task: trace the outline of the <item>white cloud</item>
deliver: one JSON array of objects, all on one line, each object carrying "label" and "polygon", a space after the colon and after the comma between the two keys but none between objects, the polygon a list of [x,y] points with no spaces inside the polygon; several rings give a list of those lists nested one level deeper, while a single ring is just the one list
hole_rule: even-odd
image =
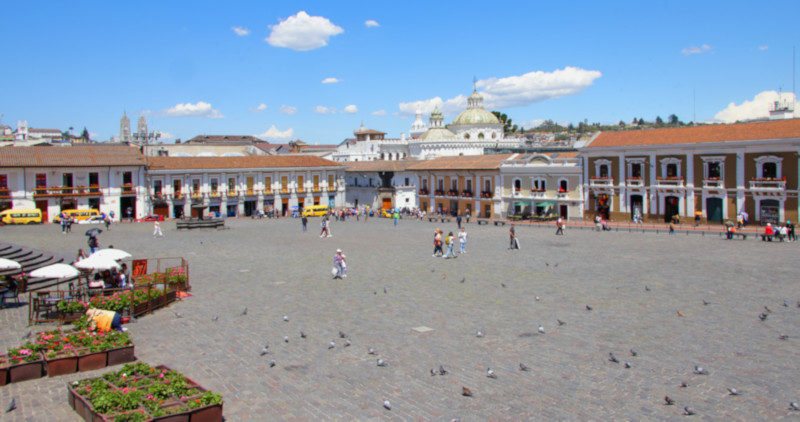
[{"label": "white cloud", "polygon": [[285,20],[281,21],[278,25],[271,26],[272,31],[269,36],[265,39],[271,46],[290,48],[297,51],[307,51],[322,47],[327,45],[330,37],[340,34],[344,32],[342,28],[332,23],[329,19],[319,16],[309,16],[305,11],[301,11],[294,15],[289,17]]},{"label": "white cloud", "polygon": [[200,101],[195,104],[188,103],[182,104],[178,104],[170,108],[153,113],[154,115],[169,117],[186,117],[209,118],[215,119],[225,117],[217,110],[212,108],[211,104]]},{"label": "white cloud", "polygon": [[331,114],[335,113],[335,109],[326,107],[324,106],[315,106],[314,111],[318,114]]},{"label": "white cloud", "polygon": [[324,84],[336,83],[340,82],[340,80],[336,78],[332,77],[327,77],[329,78],[325,78],[322,82]]},{"label": "white cloud", "polygon": [[278,111],[278,113],[283,114],[287,114],[292,115],[297,113],[298,109],[295,107],[284,105],[282,105]]},{"label": "white cloud", "polygon": [[690,46],[692,47],[682,49],[681,52],[685,55],[699,54],[702,53],[712,50],[711,46],[707,44],[703,44],[700,46]]},{"label": "white cloud", "polygon": [[[491,78],[478,81],[476,85],[482,89],[480,93],[484,98],[484,105],[486,109],[494,110],[512,107],[521,107],[565,96],[579,94],[593,84],[594,80],[602,76],[602,72],[572,67],[566,67],[552,72],[535,71],[518,76],[511,76],[503,78]],[[399,104],[400,114],[413,115],[417,109],[421,109],[424,115],[428,115],[436,105],[445,116],[456,114],[464,110],[467,104],[467,97],[462,94],[454,98],[443,101],[440,97],[419,101]]]},{"label": "white cloud", "polygon": [[348,114],[354,114],[358,112],[356,105],[347,105],[342,111],[343,113]]},{"label": "white cloud", "polygon": [[285,140],[290,139],[294,136],[292,128],[282,131],[278,130],[274,124],[268,130],[261,134],[255,135],[260,138],[267,140]]},{"label": "white cloud", "polygon": [[371,115],[380,116],[384,116],[388,113],[384,110],[379,110],[371,113]]},{"label": "white cloud", "polygon": [[249,34],[250,34],[250,30],[244,27],[233,26],[232,29],[238,36],[245,36]]},{"label": "white cloud", "polygon": [[374,20],[369,20],[365,21],[365,26],[368,27],[376,27],[380,26],[378,22]]},{"label": "white cloud", "polygon": [[[724,109],[715,114],[714,119],[726,123],[733,123],[737,121],[742,121],[755,119],[768,118],[770,109],[774,106],[775,101],[780,101],[781,104],[792,104],[794,97],[794,93],[782,93],[779,100],[779,93],[776,91],[765,91],[758,94],[751,101],[745,101],[738,105],[732,102]],[[800,117],[800,113],[795,109],[795,117]]]},{"label": "white cloud", "polygon": [[766,45],[761,45],[763,46],[759,46],[758,48],[760,51],[764,51],[768,49],[769,47]]},{"label": "white cloud", "polygon": [[267,108],[266,104],[262,103],[256,107],[250,108],[250,111],[255,112],[259,112],[264,110]]},{"label": "white cloud", "polygon": [[162,131],[159,131],[160,136],[159,139],[161,141],[165,141],[174,140],[175,138],[175,136],[170,133]]}]

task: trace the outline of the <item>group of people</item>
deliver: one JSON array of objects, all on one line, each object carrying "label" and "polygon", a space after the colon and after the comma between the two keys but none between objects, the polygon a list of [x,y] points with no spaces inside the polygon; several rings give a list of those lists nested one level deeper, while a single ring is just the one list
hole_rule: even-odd
[{"label": "group of people", "polygon": [[772,241],[772,237],[780,241],[786,239],[789,241],[796,241],[795,228],[794,224],[790,221],[786,221],[786,225],[782,226],[779,224],[774,225],[773,227],[771,223],[767,223],[763,239]]},{"label": "group of people", "polygon": [[[442,235],[445,233],[441,229],[437,228],[434,232],[434,246],[433,257],[444,257],[445,259],[456,258],[454,246],[457,241],[460,245],[459,254],[466,254],[467,231],[462,227],[456,236],[453,232],[449,232],[443,239]],[[443,252],[443,246],[447,245],[447,252]]]},{"label": "group of people", "polygon": [[122,263],[120,270],[113,269],[95,273],[88,283],[88,289],[93,290],[108,288],[133,288],[133,283],[130,282],[126,263]]}]

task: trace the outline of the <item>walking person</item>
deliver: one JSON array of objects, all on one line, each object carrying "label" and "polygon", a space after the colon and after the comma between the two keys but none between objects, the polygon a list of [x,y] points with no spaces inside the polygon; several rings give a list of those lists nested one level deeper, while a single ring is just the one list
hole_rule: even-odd
[{"label": "walking person", "polygon": [[306,233],[307,227],[308,220],[306,216],[303,216],[301,220],[302,224],[302,232]]},{"label": "walking person", "polygon": [[334,266],[336,270],[333,279],[343,279],[343,271],[342,264],[344,260],[341,249],[337,249],[333,260]]},{"label": "walking person", "polygon": [[469,224],[470,216],[471,218],[471,213],[469,209],[466,210],[466,216],[465,214],[466,219],[466,223]]},{"label": "walking person", "polygon": [[512,223],[509,231],[510,239],[510,244],[509,249],[519,249],[519,244],[516,236],[515,229],[515,225],[513,224]]},{"label": "walking person", "polygon": [[795,228],[794,224],[790,221],[787,221],[785,226],[787,230],[788,234],[788,240],[791,241],[795,241],[796,239],[795,232]]},{"label": "walking person", "polygon": [[110,217],[106,215],[103,221],[105,225],[106,230],[109,231],[110,229],[111,222],[112,222]]},{"label": "walking person", "polygon": [[456,258],[457,257],[454,252],[453,249],[455,238],[453,234],[453,232],[449,232],[445,239],[445,244],[446,244],[448,248],[447,252],[444,257],[446,259],[452,258]]},{"label": "walking person", "polygon": [[155,238],[156,236],[161,237],[163,237],[163,233],[161,228],[160,223],[158,220],[155,220],[154,223],[154,228],[153,237]]},{"label": "walking person", "polygon": [[327,216],[322,218],[321,225],[322,229],[320,235],[321,238],[325,237],[329,237],[328,223],[328,219]]},{"label": "walking person", "polygon": [[60,219],[60,222],[62,230],[62,234],[66,234],[66,229],[68,217],[67,217],[66,213],[62,212],[59,219]]},{"label": "walking person", "polygon": [[89,236],[89,238],[87,241],[90,251],[90,255],[96,252],[99,248],[99,244],[98,240],[96,236],[92,235],[93,236]]},{"label": "walking person", "polygon": [[[443,256],[442,243],[442,238],[441,236],[443,232],[439,229],[437,228],[434,233],[434,248],[433,257],[439,257]],[[438,251],[438,256],[437,254]]]},{"label": "walking person", "polygon": [[563,229],[563,222],[561,217],[559,217],[556,222],[557,228],[555,235],[562,235],[564,234]]},{"label": "walking person", "polygon": [[398,224],[400,217],[399,211],[395,210],[393,214],[394,224],[394,226],[398,226]]},{"label": "walking person", "polygon": [[467,234],[465,230],[462,226],[461,230],[458,235],[458,239],[460,247],[460,254],[465,254],[466,252],[466,246]]},{"label": "walking person", "polygon": [[460,213],[459,213],[456,218],[457,224],[458,229],[461,230],[462,217]]}]

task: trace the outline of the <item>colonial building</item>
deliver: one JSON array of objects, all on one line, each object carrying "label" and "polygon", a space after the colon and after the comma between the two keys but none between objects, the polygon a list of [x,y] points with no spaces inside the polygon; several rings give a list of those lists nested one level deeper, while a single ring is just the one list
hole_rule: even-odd
[{"label": "colonial building", "polygon": [[0,147],[0,209],[41,209],[44,221],[50,221],[64,209],[94,209],[108,213],[113,212],[118,216],[124,216],[129,208],[133,217],[141,217],[147,213],[145,191],[140,188],[145,182],[145,160],[137,148],[121,145],[83,145],[59,148],[49,146],[29,147]]},{"label": "colonial building", "polygon": [[346,206],[351,207],[361,207],[368,206],[373,209],[411,208],[418,208],[416,193],[418,182],[417,173],[407,169],[419,161],[413,160],[389,161],[376,160],[378,161],[367,161],[347,162],[345,174],[347,187]]},{"label": "colonial building", "polygon": [[314,156],[283,155],[279,156],[206,157],[152,157],[148,159],[148,176],[147,187],[149,204],[154,213],[172,217],[208,215],[237,216],[249,216],[261,209],[272,209],[285,212],[295,207],[301,208],[305,205],[328,205],[334,207],[345,206],[344,168],[340,164]]},{"label": "colonial building", "polygon": [[496,189],[502,186],[500,169],[504,161],[511,158],[514,154],[500,154],[496,155],[485,155],[444,157],[423,161],[408,167],[407,171],[416,173],[419,180],[418,198],[419,208],[429,213],[441,212],[465,214],[468,209],[472,216],[489,217],[498,216],[502,211],[502,189]]},{"label": "colonial building", "polygon": [[738,213],[746,211],[751,221],[763,224],[798,220],[798,181],[800,169],[800,119],[763,122],[601,133],[579,150],[584,159],[584,200],[586,214],[591,217],[598,214],[619,220],[629,220],[638,216],[650,221],[668,221],[672,216],[691,217],[700,213],[704,221],[720,223],[735,219]]},{"label": "colonial building", "polygon": [[502,190],[500,208],[505,215],[540,216],[559,216],[563,218],[578,219],[583,217],[583,171],[582,161],[575,150],[566,152],[548,152],[515,154],[502,162],[500,169]]}]

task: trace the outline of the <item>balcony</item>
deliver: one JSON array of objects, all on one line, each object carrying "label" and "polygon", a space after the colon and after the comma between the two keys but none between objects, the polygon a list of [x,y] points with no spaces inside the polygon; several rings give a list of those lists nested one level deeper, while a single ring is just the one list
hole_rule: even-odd
[{"label": "balcony", "polygon": [[132,194],[136,194],[136,188],[137,187],[132,184],[124,184],[121,188],[121,194],[126,195]]},{"label": "balcony", "polygon": [[569,197],[569,191],[567,190],[559,190],[556,194],[556,198],[559,199],[568,199]]},{"label": "balcony", "polygon": [[430,194],[430,191],[427,189],[420,189],[419,191],[419,195],[422,196],[424,195],[425,196]]},{"label": "balcony", "polygon": [[483,191],[482,190],[480,198],[493,198],[494,196],[494,192],[492,191]]},{"label": "balcony", "polygon": [[7,188],[0,188],[0,199],[11,199],[11,193],[9,189]]},{"label": "balcony", "polygon": [[614,179],[610,177],[592,177],[590,180],[590,187],[612,187],[614,184]]},{"label": "balcony", "polygon": [[461,191],[460,196],[466,198],[472,198],[474,195],[472,191],[470,190],[463,190],[465,191]]},{"label": "balcony", "polygon": [[102,196],[102,188],[96,185],[89,187],[80,186],[74,187],[62,187],[58,186],[50,187],[39,187],[35,188],[34,195],[35,198],[55,197],[82,196]]},{"label": "balcony", "polygon": [[724,181],[718,178],[712,178],[710,179],[704,179],[703,182],[703,188],[710,189],[723,189],[724,187]]},{"label": "balcony", "polygon": [[657,178],[656,188],[680,188],[684,187],[684,179],[681,177],[668,177],[664,178],[661,177]]},{"label": "balcony", "polygon": [[268,188],[264,190],[264,195],[271,195],[273,194],[273,190],[270,188]]},{"label": "balcony", "polygon": [[642,179],[639,177],[634,177],[626,179],[626,186],[629,187],[644,187],[644,183]]},{"label": "balcony", "polygon": [[546,190],[542,189],[531,189],[531,198],[535,198],[542,199],[546,197]]},{"label": "balcony", "polygon": [[779,178],[753,178],[749,183],[750,190],[764,191],[771,192],[780,192],[785,191],[786,187],[786,182],[785,178],[777,179]]}]

